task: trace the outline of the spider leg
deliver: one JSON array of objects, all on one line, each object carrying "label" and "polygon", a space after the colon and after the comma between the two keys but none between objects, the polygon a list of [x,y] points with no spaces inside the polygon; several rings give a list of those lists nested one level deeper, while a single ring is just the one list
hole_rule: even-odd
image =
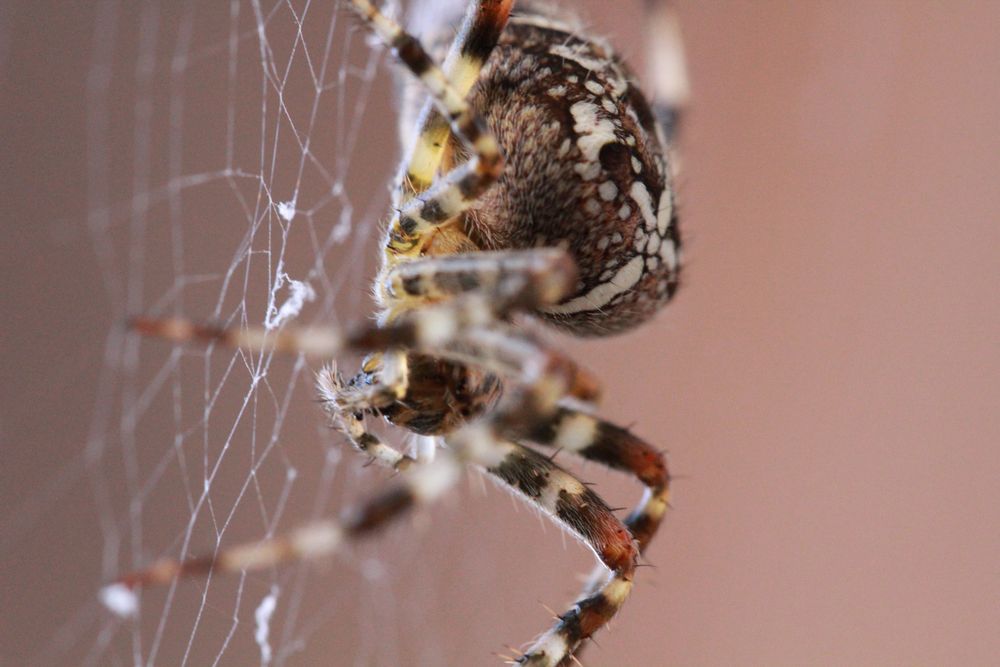
[{"label": "spider leg", "polygon": [[[430,305],[423,309],[410,311],[392,322],[382,325],[366,324],[349,331],[327,326],[287,326],[276,330],[260,326],[230,327],[198,323],[184,318],[136,317],[128,325],[137,333],[178,343],[199,342],[205,344],[215,343],[252,352],[273,352],[299,354],[327,360],[346,349],[363,352],[382,351],[398,347],[423,348],[438,346],[453,339],[462,328],[493,321],[495,309],[509,304],[490,302],[481,295],[469,295],[446,303]],[[521,294],[513,294],[510,303],[516,303]]]},{"label": "spider leg", "polygon": [[456,456],[439,456],[434,462],[407,470],[387,488],[366,501],[346,510],[338,520],[319,521],[301,527],[289,533],[258,542],[244,544],[222,550],[213,555],[184,559],[161,559],[145,569],[125,575],[105,589],[103,596],[108,599],[115,588],[129,590],[165,584],[181,577],[264,569],[296,560],[316,559],[336,553],[348,542],[366,537],[415,506],[432,501],[450,488],[458,478],[460,466]]},{"label": "spider leg", "polygon": [[473,291],[489,295],[490,301],[526,310],[557,303],[571,294],[576,287],[577,271],[572,259],[564,250],[553,248],[536,248],[526,250],[482,251],[427,257],[399,263],[389,269],[381,280],[382,300],[394,303],[399,310],[418,302],[422,303],[444,299]]},{"label": "spider leg", "polygon": [[661,452],[628,430],[596,417],[565,407],[559,407],[549,420],[532,424],[514,423],[507,425],[504,435],[573,453],[583,458],[635,476],[645,487],[644,495],[638,506],[630,515],[625,522],[635,537],[641,550],[645,549],[655,534],[669,505],[670,475],[665,458]]},{"label": "spider leg", "polygon": [[518,663],[542,667],[554,667],[572,659],[573,654],[581,642],[607,623],[618,611],[631,591],[639,553],[638,546],[628,529],[596,493],[547,457],[529,448],[492,436],[498,450],[507,452],[502,460],[485,469],[541,509],[590,547],[600,560],[606,581],[576,601],[573,607],[561,616],[556,626],[535,640],[530,648],[518,659]]},{"label": "spider leg", "polygon": [[[509,437],[523,438],[544,446],[554,447],[633,475],[645,486],[642,500],[624,521],[635,539],[640,553],[644,552],[655,535],[669,506],[670,492],[670,476],[665,458],[661,452],[627,430],[604,420],[561,406],[549,422],[512,428],[505,433]],[[584,598],[595,594],[609,580],[605,568],[597,567],[582,589]],[[583,648],[581,644],[573,654],[578,657]]]},{"label": "spider leg", "polygon": [[[519,445],[508,449],[504,459],[484,466],[489,470],[551,513],[591,545],[608,571],[598,585],[589,588],[558,621],[554,626],[537,638],[517,663],[539,667],[551,667],[567,664],[583,641],[609,622],[623,605],[631,591],[640,547],[625,526],[618,520],[599,497],[545,457]],[[514,392],[487,419],[462,429],[447,439],[457,448],[468,450],[483,442],[503,443],[503,433],[519,425],[543,424],[559,413],[558,402],[572,384],[572,377],[563,365],[549,363],[536,373],[526,372],[528,383]],[[567,478],[580,486],[559,482]],[[567,477],[555,476],[557,470]]]},{"label": "spider leg", "polygon": [[547,513],[590,547],[609,570],[621,576],[630,578],[635,568],[638,550],[632,535],[599,495],[551,459],[530,448],[499,436],[487,419],[461,429],[445,440],[468,461],[482,466],[489,473]]},{"label": "spider leg", "polygon": [[510,377],[523,381],[534,381],[547,369],[558,368],[566,380],[566,385],[558,387],[564,394],[585,402],[595,402],[600,396],[600,383],[597,378],[566,355],[547,347],[524,332],[502,322],[496,322],[486,326],[471,327],[450,344],[434,352],[441,357],[481,367],[503,376]]},{"label": "spider leg", "polygon": [[[352,392],[354,403],[341,406],[352,411],[381,407],[406,391],[405,361],[399,358],[399,348],[437,353],[447,357],[467,358],[460,349],[478,345],[476,336],[463,336],[463,332],[479,327],[495,325],[514,311],[529,311],[560,301],[575,288],[575,267],[567,253],[556,249],[534,249],[525,251],[493,252],[444,256],[404,262],[391,270],[384,281],[385,289],[395,300],[409,295],[411,306],[439,299],[451,299],[387,315],[388,322],[380,325],[368,324],[347,333],[331,327],[285,327],[276,331],[258,327],[217,327],[175,318],[160,319],[143,317],[133,320],[132,327],[140,333],[178,342],[214,342],[251,351],[273,351],[304,354],[329,360],[342,350],[371,351],[397,350],[373,357],[377,362],[387,355],[394,354],[400,370],[398,381],[383,381],[364,394],[361,390]],[[589,386],[589,396],[580,398],[592,401],[597,391],[597,382],[580,371],[579,381]],[[513,342],[528,344],[526,335],[508,327],[505,331]],[[463,337],[464,343],[448,346]]]},{"label": "spider leg", "polygon": [[271,351],[282,353],[299,354],[319,358],[331,358],[342,349],[351,347],[351,341],[345,341],[343,331],[330,327],[286,327],[274,330],[258,326],[241,327],[237,326],[229,327],[200,323],[185,318],[175,317],[162,318],[139,316],[128,321],[128,327],[137,333],[178,343],[198,342],[205,344],[215,343],[252,352]]},{"label": "spider leg", "polygon": [[690,88],[679,21],[670,0],[645,0],[647,58],[651,88],[653,109],[663,129],[668,145],[674,141],[682,112],[690,97]]},{"label": "spider leg", "polygon": [[503,158],[496,140],[481,117],[469,105],[427,53],[418,40],[404,31],[399,25],[384,15],[368,0],[352,0],[352,5],[387,45],[393,48],[398,58],[424,84],[443,114],[447,117],[451,130],[473,155],[468,161],[451,171],[421,199],[414,199],[404,205],[390,223],[388,251],[396,254],[418,255],[426,232],[465,210],[498,179],[503,167]]},{"label": "spider leg", "polygon": [[[525,362],[525,356],[539,352],[540,344],[525,333],[502,322],[512,310],[531,311],[543,306],[559,302],[575,288],[576,272],[574,263],[564,250],[553,248],[537,248],[528,250],[468,253],[425,258],[401,263],[389,270],[381,283],[389,301],[412,308],[414,304],[457,297],[470,293],[485,296],[495,313],[495,321],[471,325],[451,343],[431,351],[448,359],[479,365],[502,375],[518,375]],[[600,396],[599,380],[564,356],[548,349],[548,353],[576,372],[569,394],[581,400],[594,401]],[[387,319],[393,319],[397,311],[390,311]]]},{"label": "spider leg", "polygon": [[373,462],[394,470],[404,470],[414,463],[415,459],[386,444],[378,436],[365,429],[363,414],[398,399],[405,391],[406,354],[393,352],[386,355],[396,363],[385,364],[387,373],[383,373],[379,383],[365,392],[355,392],[345,384],[341,376],[332,365],[322,368],[317,374],[317,387],[321,404],[331,419],[332,425],[344,434],[357,451],[370,457]]},{"label": "spider leg", "polygon": [[[470,5],[461,29],[455,38],[442,67],[445,75],[459,95],[467,95],[496,44],[508,20],[513,0],[480,0]],[[399,180],[403,187],[403,195],[406,200],[430,187],[440,164],[450,131],[448,120],[435,109],[432,101],[428,101],[420,115],[416,141],[403,165]]]}]

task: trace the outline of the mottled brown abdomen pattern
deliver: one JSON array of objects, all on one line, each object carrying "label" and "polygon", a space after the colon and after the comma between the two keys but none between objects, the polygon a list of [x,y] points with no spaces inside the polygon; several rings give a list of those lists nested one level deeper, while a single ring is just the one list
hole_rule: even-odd
[{"label": "mottled brown abdomen pattern", "polygon": [[603,44],[578,38],[567,28],[535,15],[521,15],[511,21],[468,98],[487,120],[508,160],[501,178],[465,216],[469,236],[483,249],[527,248],[545,246],[564,247],[572,254],[580,269],[577,290],[568,300],[540,314],[547,320],[579,334],[598,335],[626,330],[646,320],[673,295],[678,282],[680,242],[664,138],[630,72]]}]

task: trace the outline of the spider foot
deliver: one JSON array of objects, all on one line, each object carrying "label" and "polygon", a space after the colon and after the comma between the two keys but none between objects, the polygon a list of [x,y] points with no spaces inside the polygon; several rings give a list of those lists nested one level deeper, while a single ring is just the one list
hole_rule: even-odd
[{"label": "spider foot", "polygon": [[317,374],[317,388],[322,406],[329,417],[331,426],[345,435],[356,450],[370,457],[372,462],[394,470],[404,470],[414,463],[415,459],[382,442],[380,438],[367,430],[364,421],[364,414],[377,409],[368,390],[370,387],[361,386],[353,379],[347,383],[339,372],[335,364],[331,363],[320,370]]}]

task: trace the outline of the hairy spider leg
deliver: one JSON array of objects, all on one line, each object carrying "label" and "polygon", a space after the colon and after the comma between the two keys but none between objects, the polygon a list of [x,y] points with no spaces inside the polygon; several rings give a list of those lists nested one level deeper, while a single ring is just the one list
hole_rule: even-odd
[{"label": "hairy spider leg", "polygon": [[[457,93],[463,96],[467,95],[475,83],[482,68],[497,43],[509,17],[513,0],[479,0],[470,6],[460,30],[453,41],[442,69]],[[415,142],[403,163],[398,181],[400,185],[400,195],[404,202],[430,187],[437,172],[450,134],[450,127],[448,119],[437,111],[432,100],[428,100],[420,114]]]},{"label": "hairy spider leg", "polygon": [[524,378],[531,364],[541,363],[560,366],[568,380],[566,395],[587,403],[595,403],[600,397],[600,384],[598,379],[569,356],[546,345],[523,331],[502,322],[496,322],[491,325],[472,327],[434,353],[444,358],[480,367],[502,376],[517,379]]},{"label": "hairy spider leg", "polygon": [[470,107],[421,45],[419,41],[382,13],[369,0],[352,0],[352,4],[384,42],[393,49],[397,57],[425,86],[449,122],[451,130],[473,155],[470,159],[444,176],[436,186],[426,192],[424,196],[406,203],[390,222],[386,250],[388,256],[419,257],[428,231],[454,217],[471,206],[499,177],[503,167],[503,158],[496,140],[478,113]]},{"label": "hairy spider leg", "polygon": [[[399,266],[399,273],[390,272],[390,290],[426,290],[455,296],[436,303],[427,296],[410,295],[415,299],[419,298],[423,308],[407,310],[389,322],[363,325],[348,331],[328,326],[288,326],[278,329],[257,326],[231,327],[202,324],[183,318],[136,317],[129,324],[138,333],[180,343],[190,342],[217,343],[253,352],[266,351],[299,354],[330,360],[343,350],[370,352],[401,348],[430,351],[440,349],[470,327],[493,324],[517,311],[532,311],[562,299],[572,288],[575,272],[571,259],[560,250],[532,251],[460,255],[414,260],[412,269]],[[398,375],[406,374],[401,362]]]},{"label": "hairy spider leg", "polygon": [[508,453],[501,462],[486,469],[492,474],[549,514],[592,549],[603,565],[602,571],[611,575],[602,587],[576,602],[574,606],[560,617],[558,624],[535,640],[517,662],[538,667],[553,667],[570,658],[578,645],[610,620],[625,601],[632,587],[639,554],[638,546],[630,532],[599,495],[549,458],[530,448],[501,439],[492,430],[491,435],[508,448]]},{"label": "hairy spider leg", "polygon": [[[607,571],[603,580],[575,602],[571,608],[559,616],[556,624],[537,638],[515,662],[534,667],[552,667],[569,664],[580,645],[611,620],[621,608],[631,592],[640,546],[624,525],[609,512],[614,521],[594,512],[596,507],[606,508],[602,500],[582,484],[579,489],[539,485],[537,478],[526,478],[529,484],[534,482],[535,493],[525,494],[548,500],[541,504],[579,535],[593,547]],[[564,368],[557,364],[549,366],[508,398],[494,414],[446,438],[448,442],[467,447],[472,445],[464,441],[468,433],[489,432],[489,438],[496,442],[505,442],[503,433],[517,425],[532,430],[532,424],[550,423],[560,412],[559,402],[565,396],[573,380]],[[517,487],[526,482],[525,478],[509,475],[509,483]],[[550,459],[528,449],[534,456],[555,466]],[[521,457],[528,458],[523,447],[515,451]],[[480,435],[477,442],[488,439]]]},{"label": "hairy spider leg", "polygon": [[[577,278],[577,269],[571,257],[564,250],[553,248],[536,248],[525,250],[482,251],[425,257],[398,264],[387,271],[381,284],[377,288],[381,301],[392,309],[403,310],[413,306],[442,300],[473,291],[489,294],[491,298],[505,304],[504,308],[517,308],[528,310],[556,303],[573,292]],[[515,296],[527,300],[521,303],[511,301]]]},{"label": "hairy spider leg", "polygon": [[161,318],[139,317],[132,319],[129,326],[138,333],[178,343],[197,342],[205,344],[215,343],[252,352],[274,352],[305,355],[313,358],[330,359],[345,350],[368,352],[398,348],[421,349],[436,348],[453,339],[463,328],[491,322],[495,319],[493,308],[500,304],[492,303],[485,295],[469,294],[447,302],[429,305],[423,309],[409,311],[394,321],[383,325],[365,324],[348,331],[333,326],[287,326],[276,330],[260,326],[214,326],[176,317]]},{"label": "hairy spider leg", "polygon": [[505,426],[504,435],[568,452],[613,469],[631,474],[645,487],[644,496],[626,522],[642,549],[648,545],[659,526],[669,505],[670,477],[666,459],[662,452],[628,430],[595,416],[562,405],[547,421],[530,424],[514,422]]},{"label": "hairy spider leg", "polygon": [[345,542],[365,537],[414,506],[431,502],[450,488],[458,476],[461,467],[455,456],[447,455],[425,465],[412,467],[380,493],[365,501],[346,510],[339,519],[313,522],[288,533],[265,540],[222,549],[215,554],[181,560],[168,558],[162,559],[145,569],[125,575],[107,588],[122,587],[129,590],[167,584],[180,577],[203,576],[212,573],[227,573],[270,568],[295,560],[308,560],[332,555],[342,548]]},{"label": "hairy spider leg", "polygon": [[[316,382],[321,404],[328,415],[332,426],[345,435],[356,450],[370,457],[372,461],[394,470],[404,470],[414,463],[415,459],[386,444],[376,435],[365,429],[363,414],[396,400],[394,392],[399,383],[398,379],[382,377],[376,385],[361,390],[347,386],[333,364],[324,367],[317,373]],[[399,357],[405,365],[406,355],[401,353]]]},{"label": "hairy spider leg", "polygon": [[[596,417],[561,406],[550,421],[531,425],[513,424],[504,431],[505,435],[570,452],[583,458],[632,475],[645,487],[642,499],[624,522],[636,540],[640,554],[644,552],[655,535],[669,507],[670,499],[670,474],[664,454],[626,429]],[[599,566],[593,571],[583,589],[581,597],[585,599],[599,591],[608,579],[608,572]],[[573,653],[578,656],[581,651],[581,646]]]},{"label": "hairy spider leg", "polygon": [[[645,0],[646,20],[645,24],[647,57],[653,111],[663,132],[664,145],[672,148],[683,112],[690,98],[690,88],[680,26],[671,0]],[[671,150],[671,157],[676,158],[675,151]],[[672,159],[670,164],[677,165],[676,159]]]}]

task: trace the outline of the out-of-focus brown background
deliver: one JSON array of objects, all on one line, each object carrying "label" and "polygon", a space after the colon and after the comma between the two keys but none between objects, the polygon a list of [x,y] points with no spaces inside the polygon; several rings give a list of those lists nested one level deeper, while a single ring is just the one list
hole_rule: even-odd
[{"label": "out-of-focus brown background", "polygon": [[[19,2],[0,7],[0,189],[3,193],[3,383],[0,404],[0,664],[256,664],[255,611],[274,585],[278,598],[268,637],[278,664],[388,665],[491,664],[491,653],[527,640],[575,593],[575,574],[589,570],[591,556],[474,476],[448,501],[331,563],[146,592],[139,621],[120,623],[98,606],[95,591],[115,573],[181,551],[191,515],[190,552],[251,540],[339,509],[386,478],[345,452],[312,406],[308,365],[276,358],[265,370],[227,351],[182,350],[122,335],[121,318],[136,310],[213,317],[260,320],[278,256],[291,278],[308,278],[319,294],[302,318],[342,322],[363,319],[388,179],[398,153],[390,78],[363,40],[321,2],[238,7],[104,1],[95,3]],[[624,337],[571,345],[607,382],[604,414],[671,450],[677,500],[626,609],[583,658],[586,665],[988,665],[1000,656],[1000,278],[997,261],[1000,238],[1000,50],[997,2],[680,2],[694,93],[684,129],[682,195],[688,264],[685,289],[655,323]],[[641,62],[641,1],[609,3],[581,2],[593,24]],[[584,474],[618,506],[633,502],[635,486],[587,466]],[[261,181],[277,203],[300,193],[291,224],[259,205]],[[343,216],[354,224],[344,239],[331,232]],[[315,108],[314,74],[327,84]],[[258,25],[266,25],[268,53],[261,54]],[[262,85],[262,60],[275,64]]]}]

